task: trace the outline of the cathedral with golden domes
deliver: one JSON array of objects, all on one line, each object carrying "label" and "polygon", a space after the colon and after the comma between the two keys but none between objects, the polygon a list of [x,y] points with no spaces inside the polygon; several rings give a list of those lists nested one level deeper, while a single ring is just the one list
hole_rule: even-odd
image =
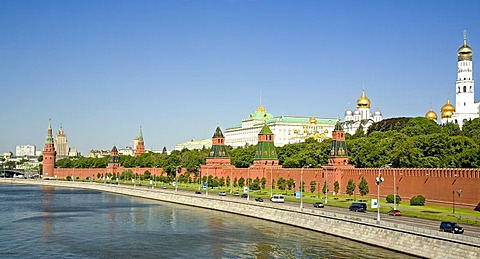
[{"label": "cathedral with golden domes", "polygon": [[356,105],[357,109],[353,111],[349,108],[345,113],[345,118],[342,126],[345,132],[353,135],[361,126],[364,132],[366,133],[369,126],[376,122],[382,121],[382,113],[377,109],[373,114],[370,110],[371,102],[367,97],[364,90],[362,90],[362,95],[357,101]]},{"label": "cathedral with golden domes", "polygon": [[[451,103],[448,97],[446,104],[441,107],[441,124],[451,123],[455,123],[462,127],[465,122],[479,117],[480,102],[475,102],[474,97],[473,62],[472,60],[473,52],[472,48],[467,45],[467,40],[466,31],[464,31],[464,38],[463,45],[457,50],[458,61],[457,76],[455,88],[455,106]],[[426,113],[425,118],[437,121],[437,114],[431,109]]]}]

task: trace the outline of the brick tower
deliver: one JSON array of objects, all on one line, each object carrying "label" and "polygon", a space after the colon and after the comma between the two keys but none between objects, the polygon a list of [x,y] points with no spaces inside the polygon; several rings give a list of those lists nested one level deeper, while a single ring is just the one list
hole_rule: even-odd
[{"label": "brick tower", "polygon": [[230,158],[227,152],[225,144],[225,138],[219,126],[217,126],[217,127],[214,134],[212,138],[212,147],[207,157],[206,162],[207,165],[222,164],[226,165],[230,165]]},{"label": "brick tower", "polygon": [[[325,179],[327,183],[329,190],[333,190],[333,185],[334,181],[342,182],[341,177],[344,169],[350,169],[355,167],[352,165],[348,164],[348,152],[346,143],[345,138],[345,132],[342,127],[340,120],[338,120],[332,133],[332,141],[331,148],[328,155],[328,164],[322,168],[326,169],[325,170]],[[340,190],[342,190],[342,186],[340,186]]]},{"label": "brick tower", "polygon": [[117,173],[118,169],[119,167],[120,169],[120,159],[118,151],[115,144],[110,152],[110,157],[109,162],[107,166],[107,173],[111,173],[113,174]]},{"label": "brick tower", "polygon": [[274,144],[274,135],[266,123],[258,134],[258,142],[255,155],[254,161],[254,165],[278,165],[279,163]]},{"label": "brick tower", "polygon": [[52,177],[54,176],[54,172],[55,164],[56,154],[52,132],[51,122],[49,119],[49,124],[44,148],[43,153],[43,178],[47,178]]},{"label": "brick tower", "polygon": [[134,140],[135,144],[135,151],[134,156],[136,157],[142,155],[144,152],[145,154],[145,147],[143,137],[142,127],[140,127],[140,132],[139,137]]}]

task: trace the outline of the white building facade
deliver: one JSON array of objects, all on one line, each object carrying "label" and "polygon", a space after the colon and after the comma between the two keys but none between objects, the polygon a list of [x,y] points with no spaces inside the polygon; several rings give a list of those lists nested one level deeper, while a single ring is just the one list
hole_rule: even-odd
[{"label": "white building facade", "polygon": [[353,112],[349,107],[345,113],[345,117],[342,126],[345,132],[354,135],[361,126],[363,129],[364,133],[366,133],[368,129],[373,123],[381,121],[383,119],[382,114],[378,109],[373,114],[370,109],[371,105],[370,101],[367,97],[364,90],[362,90],[362,95],[357,101],[356,107],[357,109]]},{"label": "white building facade", "polygon": [[247,145],[256,145],[258,142],[258,133],[266,123],[275,136],[274,141],[274,146],[282,146],[295,143],[303,142],[308,138],[312,137],[320,141],[326,138],[331,138],[337,119],[335,118],[321,118],[297,116],[281,116],[275,117],[266,111],[261,104],[258,109],[247,118],[242,121],[241,125],[225,129],[225,145],[229,145],[233,147],[239,147]]},{"label": "white building facade", "polygon": [[16,151],[15,155],[18,157],[31,156],[35,156],[36,154],[36,146],[32,145],[20,145],[16,146]]},{"label": "white building facade", "polygon": [[455,106],[451,105],[449,98],[441,110],[441,123],[443,124],[452,122],[458,124],[461,128],[465,122],[479,117],[479,112],[480,102],[474,102],[474,95],[473,62],[472,58],[473,56],[473,51],[467,44],[466,30],[464,32],[464,41],[462,46],[458,49],[457,54],[458,58],[457,65],[457,76],[455,86]]}]

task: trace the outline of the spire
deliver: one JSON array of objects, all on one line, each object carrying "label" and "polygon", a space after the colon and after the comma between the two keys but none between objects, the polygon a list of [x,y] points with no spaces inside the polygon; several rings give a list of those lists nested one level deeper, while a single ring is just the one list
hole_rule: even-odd
[{"label": "spire", "polygon": [[48,128],[47,133],[45,144],[51,144],[53,145],[54,144],[53,135],[52,137],[52,132],[51,119],[49,119],[49,124]]},{"label": "spire", "polygon": [[143,141],[143,135],[142,126],[140,126],[140,131],[139,140],[142,141]]},{"label": "spire", "polygon": [[465,29],[464,32],[464,47],[467,46],[467,33]]}]

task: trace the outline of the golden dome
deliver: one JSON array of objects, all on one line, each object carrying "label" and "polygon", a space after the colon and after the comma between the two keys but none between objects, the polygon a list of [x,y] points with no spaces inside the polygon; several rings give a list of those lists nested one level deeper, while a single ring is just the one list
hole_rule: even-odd
[{"label": "golden dome", "polygon": [[466,30],[464,30],[464,41],[463,45],[459,48],[457,52],[459,60],[460,61],[467,60],[471,61],[472,59],[473,51],[467,44],[466,34]]},{"label": "golden dome", "polygon": [[366,91],[362,90],[362,95],[357,101],[357,108],[370,108],[371,103],[370,100],[366,97],[365,92]]},{"label": "golden dome", "polygon": [[260,103],[260,106],[257,108],[256,113],[266,113],[266,111]]},{"label": "golden dome", "polygon": [[425,118],[435,121],[437,120],[437,115],[432,109],[431,107],[430,110],[426,113]]},{"label": "golden dome", "polygon": [[312,116],[310,119],[310,124],[317,124],[317,119],[316,121],[315,117]]},{"label": "golden dome", "polygon": [[449,99],[447,99],[447,103],[443,106],[442,105],[441,112],[441,117],[444,118],[451,118],[451,117],[455,111],[455,107],[451,104]]}]

